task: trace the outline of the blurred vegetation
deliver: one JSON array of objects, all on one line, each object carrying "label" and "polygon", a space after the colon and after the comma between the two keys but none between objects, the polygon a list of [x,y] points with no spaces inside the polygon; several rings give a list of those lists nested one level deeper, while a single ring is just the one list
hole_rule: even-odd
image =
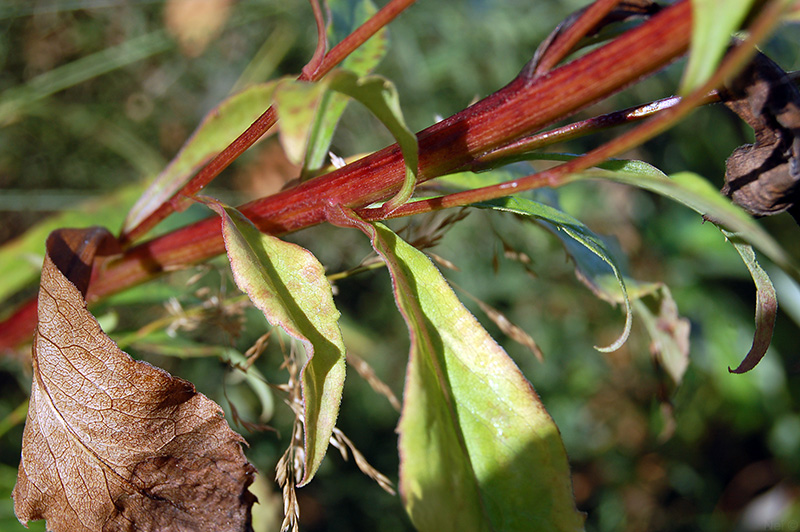
[{"label": "blurred vegetation", "polygon": [[[473,212],[451,228],[434,252],[459,268],[443,271],[456,285],[500,311],[534,337],[544,353],[544,363],[503,335],[469,298],[463,300],[522,367],[560,428],[571,460],[577,505],[588,514],[587,531],[800,530],[800,291],[788,277],[768,265],[783,305],[772,346],[761,366],[743,377],[727,373],[749,349],[753,331],[754,290],[746,269],[719,231],[690,211],[655,196],[618,185],[580,183],[556,191],[561,207],[597,232],[615,237],[634,279],[665,282],[691,325],[691,362],[683,383],[676,390],[651,360],[647,334],[638,323],[629,342],[616,353],[600,354],[591,346],[609,344],[620,332],[625,317],[579,283],[558,239],[536,227],[500,213]],[[207,111],[238,87],[300,70],[313,51],[316,37],[309,5],[272,0],[196,1],[214,6],[205,30],[191,37],[168,0],[51,0],[39,2],[5,0],[0,8],[0,242],[7,242],[56,212],[85,210],[82,204],[153,177],[175,153]],[[377,71],[396,82],[409,125],[418,131],[512,80],[542,38],[582,1],[455,0],[415,4],[391,26],[391,51]],[[255,424],[268,407],[223,359],[225,347],[244,353],[268,329],[261,314],[229,298],[237,295],[223,258],[117,295],[92,309],[106,329],[128,351],[188,380],[243,420]],[[346,344],[400,397],[408,348],[407,333],[392,301],[387,273],[377,269],[336,282]],[[299,491],[302,530],[411,530],[399,499],[383,491],[332,450],[313,484]],[[721,185],[725,158],[752,133],[722,108],[699,108],[688,120],[628,156],[648,161],[666,172],[693,170]],[[350,368],[339,426],[377,469],[396,480],[396,411]],[[19,530],[8,495],[14,486],[30,372],[25,353],[0,359],[0,530]],[[247,455],[261,473],[256,521],[261,530],[276,530],[282,505],[271,475],[290,435],[293,416],[275,393],[271,431],[252,431],[234,424],[250,443]],[[249,151],[214,183],[209,193],[234,203],[273,192],[293,171],[268,139]],[[288,237],[313,251],[331,273],[353,267],[369,254],[368,243],[354,232],[319,226]],[[333,145],[336,154],[349,155],[382,147],[391,141],[381,126],[356,106],[349,108]],[[668,95],[677,88],[682,63],[581,114],[588,116]],[[800,68],[795,26],[783,29],[765,48],[787,71]],[[280,340],[272,336],[255,365],[271,383],[286,381]],[[786,214],[762,223],[797,258],[800,230]],[[173,228],[207,214],[192,207],[164,224]],[[598,144],[601,138],[588,138],[554,149],[578,153]],[[393,227],[425,232],[429,219],[395,221]],[[137,335],[142,327],[171,315],[171,327]],[[107,217],[110,230],[117,230],[126,209],[117,209]],[[14,302],[36,293],[34,282],[10,301]],[[41,264],[41,256],[31,251],[31,264]],[[203,27],[199,17],[189,27]]]}]

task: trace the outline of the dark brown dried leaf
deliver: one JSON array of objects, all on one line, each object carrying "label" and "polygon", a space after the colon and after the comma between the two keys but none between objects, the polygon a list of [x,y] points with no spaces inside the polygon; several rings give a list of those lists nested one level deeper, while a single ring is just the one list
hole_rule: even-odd
[{"label": "dark brown dried leaf", "polygon": [[727,161],[725,183],[722,192],[734,202],[755,216],[768,216],[789,210],[794,213],[800,190],[800,92],[784,71],[764,54],[757,53],[751,63],[726,87],[718,91],[724,104],[738,114],[755,131],[755,143],[737,148]]},{"label": "dark brown dried leaf", "polygon": [[106,230],[58,230],[49,237],[38,301],[39,320],[33,346],[33,383],[17,482],[14,490],[15,512],[21,522],[46,518],[49,531],[61,532],[141,530],[156,531],[192,531],[199,530],[250,531],[250,511],[255,498],[247,491],[255,472],[242,453],[243,439],[229,428],[218,405],[195,390],[193,385],[145,362],[135,361],[106,336],[87,309],[84,298],[96,253],[115,241]]}]

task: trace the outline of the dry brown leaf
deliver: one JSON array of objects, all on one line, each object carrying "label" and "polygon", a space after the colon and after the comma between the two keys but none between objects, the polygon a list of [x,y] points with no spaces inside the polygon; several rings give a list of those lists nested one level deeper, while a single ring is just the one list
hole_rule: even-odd
[{"label": "dry brown leaf", "polygon": [[33,344],[33,382],[20,466],[14,493],[16,515],[23,524],[30,520],[47,519],[48,530],[63,532],[135,530],[160,531],[250,531],[250,510],[255,499],[246,488],[252,483],[255,470],[245,459],[241,445],[245,441],[228,427],[219,406],[196,390],[192,384],[144,362],[135,361],[103,333],[94,317],[87,311],[84,295],[90,279],[95,253],[114,239],[106,230],[57,230],[48,239],[38,303],[39,321]]}]

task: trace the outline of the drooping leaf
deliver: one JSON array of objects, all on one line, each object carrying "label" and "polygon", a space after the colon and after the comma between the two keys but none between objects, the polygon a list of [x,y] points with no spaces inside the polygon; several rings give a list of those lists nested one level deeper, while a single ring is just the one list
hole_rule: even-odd
[{"label": "drooping leaf", "polygon": [[583,517],[574,507],[566,455],[557,429],[529,382],[499,345],[488,334],[460,302],[430,260],[383,225],[366,223],[341,207],[331,207],[327,220],[339,225],[359,228],[369,236],[375,249],[384,259],[391,274],[396,301],[410,331],[411,344],[400,424],[400,490],[412,522],[421,531],[463,530],[544,531],[583,530]]},{"label": "drooping leaf", "polygon": [[716,69],[730,43],[732,34],[738,30],[753,5],[754,0],[692,0],[692,36],[689,58],[681,85],[680,93],[684,95],[699,87],[709,79]]},{"label": "drooping leaf", "polygon": [[248,530],[253,497],[248,491],[255,470],[245,459],[241,446],[244,440],[226,425],[219,406],[195,390],[193,385],[148,364],[131,359],[106,336],[86,307],[84,296],[91,274],[93,259],[113,239],[105,229],[55,231],[48,240],[39,297],[39,319],[33,347],[33,384],[23,440],[23,452],[14,493],[15,511],[21,522],[46,518],[49,531],[78,532],[117,530]]},{"label": "drooping leaf", "polygon": [[[615,303],[621,300],[626,312],[626,319],[623,331],[619,338],[607,347],[596,347],[599,351],[608,352],[616,350],[624,344],[630,333],[632,325],[631,305],[623,275],[615,258],[604,241],[580,221],[550,206],[517,196],[511,196],[475,205],[481,207],[504,211],[535,218],[561,240],[576,262],[576,267],[581,274],[581,279],[599,296],[608,301]],[[598,281],[602,274],[607,273],[609,268],[617,282],[622,297],[618,298]],[[593,262],[594,257],[606,266],[605,271]],[[582,250],[588,250],[590,254],[584,254]]]},{"label": "drooping leaf", "polygon": [[738,367],[734,369],[728,369],[733,373],[744,373],[754,368],[764,356],[770,344],[776,320],[778,304],[776,291],[767,273],[758,263],[752,246],[743,242],[733,233],[723,231],[729,239],[741,257],[752,277],[756,287],[757,293],[755,322],[756,328],[752,347]]},{"label": "drooping leaf", "polygon": [[206,115],[204,119],[171,162],[153,181],[128,214],[123,227],[123,233],[130,231],[162,204],[170,199],[202,166],[231,143],[270,106],[276,81],[251,86],[225,100]]},{"label": "drooping leaf", "polygon": [[705,178],[690,172],[681,172],[668,176],[644,173],[638,174],[627,173],[602,169],[571,176],[572,180],[591,178],[600,178],[639,187],[662,195],[686,206],[718,224],[736,233],[741,238],[752,244],[788,273],[796,278],[800,278],[800,271],[797,266],[777,242],[740,208],[721,195]]},{"label": "drooping leaf", "polygon": [[416,135],[409,129],[405,123],[399,102],[399,98],[394,84],[381,76],[371,76],[361,77],[352,71],[338,70],[328,75],[331,89],[338,91],[360,102],[372,112],[390,132],[398,144],[402,152],[406,171],[405,180],[400,190],[386,204],[386,209],[390,211],[408,201],[414,191],[418,169],[418,147]]},{"label": "drooping leaf", "polygon": [[338,324],[339,313],[333,301],[332,291],[322,266],[310,252],[296,245],[262,233],[238,211],[209,199],[208,205],[220,215],[224,240],[236,284],[264,314],[271,324],[282,327],[289,335],[303,343],[308,359],[301,374],[304,405],[305,467],[301,485],[308,483],[313,477],[324,458],[335,424],[341,399],[345,375],[345,349]]}]

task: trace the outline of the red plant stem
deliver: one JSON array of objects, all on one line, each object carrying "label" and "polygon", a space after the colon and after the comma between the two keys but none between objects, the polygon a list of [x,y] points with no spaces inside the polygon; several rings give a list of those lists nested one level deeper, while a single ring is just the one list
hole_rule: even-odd
[{"label": "red plant stem", "polygon": [[[426,129],[418,135],[420,150],[420,181],[427,180],[462,166],[509,140],[564,117],[625,86],[645,74],[656,70],[683,52],[688,44],[691,21],[689,1],[682,0],[644,24],[603,47],[571,63],[538,78],[529,84],[527,79],[518,78],[496,93],[467,109]],[[399,147],[393,145],[324,176],[303,183],[296,187],[242,206],[243,213],[265,232],[280,234],[298,230],[324,221],[324,204],[339,203],[352,208],[360,208],[391,196],[400,186],[404,177],[404,166]],[[95,298],[141,281],[165,268],[196,262],[224,251],[216,218],[211,218],[133,248],[121,259],[115,262],[94,285],[88,298]]]},{"label": "red plant stem", "polygon": [[552,42],[540,59],[535,71],[535,75],[540,75],[550,70],[568,54],[580,40],[606,16],[622,0],[597,0],[588,6],[578,19]]},{"label": "red plant stem", "polygon": [[[527,160],[524,155],[538,149],[623,125],[635,123],[662,112],[678,104],[682,100],[678,95],[583,120],[550,130],[545,131],[513,141],[486,154],[469,164],[468,169],[472,171],[481,171],[523,160]],[[709,95],[709,103],[719,98],[715,95]]]},{"label": "red plant stem", "polygon": [[[162,204],[136,226],[120,237],[121,244],[125,246],[141,237],[178,209],[183,201],[199,192],[268,131],[277,122],[277,114],[271,106],[234,141],[207,164],[168,201]],[[345,58],[412,4],[416,0],[391,0],[390,2],[326,54],[320,64],[314,68],[310,76],[305,68],[298,79],[315,82],[328,73]]]},{"label": "red plant stem", "polygon": [[301,76],[307,79],[312,79],[324,59],[327,49],[327,40],[325,20],[318,0],[310,0],[312,10],[317,28],[317,36],[318,42],[312,58],[302,70]]},{"label": "red plant stem", "polygon": [[695,107],[709,100],[712,91],[740,70],[756,51],[755,45],[767,36],[779,19],[782,9],[780,2],[772,2],[766,6],[749,29],[750,37],[744,44],[731,51],[714,74],[705,84],[663,111],[654,118],[634,129],[604,144],[580,157],[550,169],[521,178],[494,185],[478,188],[434,198],[412,202],[387,212],[382,208],[362,209],[358,214],[363,220],[370,221],[407,216],[448,208],[453,208],[507,196],[511,194],[542,187],[554,187],[566,184],[570,175],[600,163],[640,144],[662,132],[687,114]]},{"label": "red plant stem", "polygon": [[[643,24],[596,50],[551,72],[535,78],[519,77],[502,89],[463,111],[419,133],[419,182],[424,181],[463,167],[498,147],[567,116],[661,68],[686,50],[691,32],[691,11],[689,0],[680,0]],[[340,169],[269,197],[251,202],[241,207],[242,212],[263,231],[273,234],[283,234],[323,222],[327,205],[333,203],[356,209],[389,197],[399,189],[405,176],[404,163],[398,145],[393,145]],[[224,252],[219,219],[212,217],[128,249],[121,257],[108,261],[102,272],[90,285],[87,301],[93,301],[145,281],[163,272],[207,259]],[[9,332],[17,338],[16,342],[0,344],[0,348],[13,346],[29,337],[34,325],[30,323]],[[6,333],[0,323],[0,336]]]}]

